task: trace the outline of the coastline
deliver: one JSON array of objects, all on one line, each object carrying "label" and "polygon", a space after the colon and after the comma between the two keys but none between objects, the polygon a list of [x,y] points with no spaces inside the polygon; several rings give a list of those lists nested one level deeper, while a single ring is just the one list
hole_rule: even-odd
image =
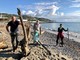
[{"label": "coastline", "polygon": [[[51,52],[51,55],[48,55],[47,52],[42,46],[35,46],[31,48],[31,54],[29,56],[25,58],[22,58],[22,60],[25,60],[25,59],[30,59],[30,57],[32,57],[32,59],[34,59],[35,60],[39,58],[41,58],[39,60],[43,59],[43,60],[80,60],[80,48],[79,47],[80,47],[80,43],[79,42],[77,42],[70,39],[68,40],[68,38],[67,37],[64,38],[64,46],[63,47],[61,47],[58,45],[58,46],[56,46],[56,32],[51,31],[46,29],[42,29],[42,33],[44,31],[44,33],[42,35],[40,35],[40,41],[41,41],[41,43]],[[36,52],[36,54],[35,53]],[[34,55],[32,56],[32,55]],[[59,42],[60,42],[60,41]],[[34,56],[34,57],[33,57]],[[35,56],[36,56],[36,57]],[[35,58],[34,58],[35,57]]]},{"label": "coastline", "polygon": [[73,60],[77,59],[78,60],[80,59],[80,44],[78,40],[75,40],[76,38],[73,40],[72,38],[71,40],[72,36],[70,39],[68,39],[65,34],[64,42],[64,46],[63,47],[55,46],[56,42],[56,36],[57,32],[52,31],[44,29],[45,33],[44,33],[42,37],[41,35],[41,38],[42,42],[48,45],[48,48],[52,48],[56,49],[60,54],[60,52],[64,55],[65,55],[69,56],[73,58]]},{"label": "coastline", "polygon": [[[47,47],[47,50],[48,48],[51,53],[52,53],[50,57],[50,55],[47,55],[47,53],[45,49],[41,46],[37,46],[31,45],[30,46],[31,54],[30,52],[29,56],[25,57],[22,57],[21,60],[23,60],[28,59],[26,60],[30,59],[31,60],[32,59],[37,60],[35,59],[40,60],[44,58],[44,60],[51,60],[51,59],[55,60],[56,58],[56,60],[61,59],[62,60],[63,58],[67,60],[80,60],[80,43],[75,41],[76,40],[70,39],[68,41],[67,34],[68,33],[64,33],[66,34],[64,40],[64,46],[62,47],[58,46],[60,45],[56,46],[55,47],[56,41],[56,36],[57,32],[55,31],[50,30],[42,28],[42,29],[44,32],[40,37],[40,41],[41,41],[43,45]],[[11,52],[12,47],[11,46],[11,42],[10,37],[5,28],[4,23],[2,26],[1,24],[1,28],[0,31],[4,33],[3,36],[4,34],[4,39],[8,45],[9,47],[9,48],[2,50],[4,49],[0,49],[1,54],[0,52],[0,58],[5,59],[9,59],[10,58],[14,60],[15,60],[15,57],[17,60],[18,56],[17,58],[18,54],[20,54],[19,50],[20,52],[21,50],[20,51],[20,46],[17,48],[19,49],[15,51],[17,52],[13,53]],[[20,35],[19,38],[20,41],[23,37],[23,35]],[[21,33],[22,30],[21,27],[19,32]],[[30,44],[34,41],[32,39],[30,43],[29,41]],[[74,32],[73,36],[75,34]],[[9,49],[10,51],[8,51]],[[77,33],[76,34],[77,36]]]},{"label": "coastline", "polygon": [[[63,32],[65,38],[68,38],[68,35],[69,35],[69,39],[80,43],[80,39],[79,41],[80,37],[80,33],[76,32],[69,31],[71,32],[68,33],[68,31],[67,32]],[[47,29],[43,28],[43,30],[48,32],[51,33],[56,34],[56,36],[58,32],[55,30]]]}]

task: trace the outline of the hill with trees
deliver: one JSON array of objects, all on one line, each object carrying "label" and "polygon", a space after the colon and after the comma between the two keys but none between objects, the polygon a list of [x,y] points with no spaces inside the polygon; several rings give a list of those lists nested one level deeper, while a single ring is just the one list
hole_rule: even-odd
[{"label": "hill with trees", "polygon": [[[22,15],[23,19],[25,19],[26,21],[26,19],[30,21],[34,21],[38,20],[42,22],[44,22],[51,23],[56,21],[54,21],[46,18],[42,18],[34,17],[26,15]],[[6,20],[9,20],[12,16],[16,16],[18,19],[18,15],[14,14],[2,13],[0,13],[1,16],[2,14],[2,17],[7,17],[8,19]]]}]

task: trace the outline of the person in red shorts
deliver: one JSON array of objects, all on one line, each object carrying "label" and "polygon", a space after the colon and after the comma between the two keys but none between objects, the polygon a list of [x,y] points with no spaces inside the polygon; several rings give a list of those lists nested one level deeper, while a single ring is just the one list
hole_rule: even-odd
[{"label": "person in red shorts", "polygon": [[61,41],[60,45],[61,44],[62,47],[64,43],[63,40],[64,37],[63,32],[64,31],[68,31],[68,29],[66,30],[62,27],[62,25],[61,23],[59,29],[58,27],[58,32],[57,36],[56,45],[58,45],[58,41],[60,37]]}]

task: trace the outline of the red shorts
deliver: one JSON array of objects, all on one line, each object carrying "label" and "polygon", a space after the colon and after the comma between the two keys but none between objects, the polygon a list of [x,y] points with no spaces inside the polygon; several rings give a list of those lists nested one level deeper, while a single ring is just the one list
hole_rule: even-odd
[{"label": "red shorts", "polygon": [[57,36],[57,37],[64,38],[63,33],[61,33],[59,32]]}]

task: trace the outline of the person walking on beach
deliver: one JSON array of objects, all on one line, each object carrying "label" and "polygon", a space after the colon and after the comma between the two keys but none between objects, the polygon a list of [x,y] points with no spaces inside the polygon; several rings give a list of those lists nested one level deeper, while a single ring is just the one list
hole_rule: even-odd
[{"label": "person walking on beach", "polygon": [[35,22],[33,28],[34,32],[34,36],[33,40],[34,38],[34,43],[38,43],[39,39],[39,35],[41,34],[41,28],[39,22],[39,20],[37,20],[36,23]]},{"label": "person walking on beach", "polygon": [[68,29],[66,30],[62,27],[62,25],[61,23],[59,29],[58,27],[58,32],[57,36],[56,45],[58,45],[58,41],[60,37],[61,39],[61,43],[60,43],[62,47],[64,43],[63,40],[64,37],[63,32],[64,31],[68,31]]},{"label": "person walking on beach", "polygon": [[[16,49],[17,49],[18,45],[18,25],[20,24],[19,21],[17,21],[15,16],[12,16],[12,20],[9,22],[8,23],[6,27],[6,30],[10,33],[12,46],[13,50],[14,53]],[[14,44],[15,38],[16,40],[16,44]],[[9,28],[10,26],[10,30]]]}]

